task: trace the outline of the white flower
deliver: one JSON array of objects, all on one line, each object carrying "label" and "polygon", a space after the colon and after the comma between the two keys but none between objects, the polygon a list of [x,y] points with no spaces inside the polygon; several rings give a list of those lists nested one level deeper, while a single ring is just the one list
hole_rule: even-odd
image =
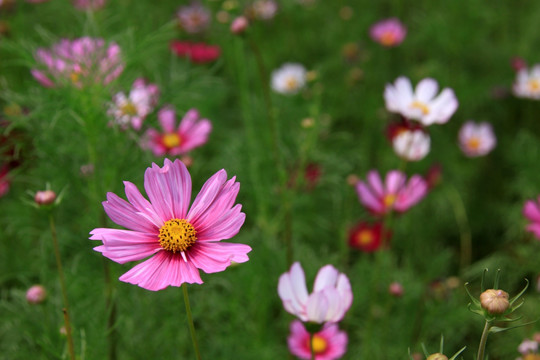
[{"label": "white flower", "polygon": [[458,105],[457,99],[452,89],[448,88],[444,88],[440,94],[436,96],[438,89],[438,84],[434,79],[428,78],[421,80],[416,87],[414,92],[409,78],[403,77],[399,77],[394,84],[388,84],[385,89],[384,94],[387,109],[392,112],[399,113],[408,119],[416,120],[425,126],[428,126],[435,123],[441,124],[447,122],[457,109]]},{"label": "white flower", "polygon": [[304,272],[299,262],[295,262],[291,267],[290,271],[281,275],[278,286],[278,293],[286,310],[290,313],[298,317],[300,320],[318,323],[329,322],[337,322],[341,320],[351,305],[353,296],[349,280],[346,275],[339,273],[332,265],[327,265],[321,268],[318,273],[315,280],[313,292],[308,295]]},{"label": "white flower", "polygon": [[277,3],[273,0],[259,0],[252,4],[252,7],[254,15],[257,19],[268,20],[272,19],[275,15],[278,9]]},{"label": "white flower", "polygon": [[469,121],[461,127],[458,137],[459,141],[459,146],[466,156],[475,157],[486,155],[496,146],[496,138],[491,125],[486,122],[479,123],[477,124],[472,121]]},{"label": "white flower", "polygon": [[515,96],[519,97],[535,99],[540,99],[540,64],[534,65],[530,71],[525,68],[520,69],[517,73],[515,82],[513,86],[513,91]]},{"label": "white flower", "polygon": [[272,74],[271,85],[273,90],[279,93],[286,94],[296,94],[301,88],[305,86],[306,80],[306,69],[302,65],[294,63],[286,63],[278,69],[273,71]]},{"label": "white flower", "polygon": [[430,135],[419,129],[417,130],[404,130],[398,133],[392,140],[394,150],[397,155],[409,161],[418,161],[423,159],[430,151]]},{"label": "white flower", "polygon": [[139,130],[145,117],[151,112],[156,104],[159,91],[155,84],[149,84],[147,85],[143,79],[137,79],[133,84],[133,85],[128,97],[122,91],[113,96],[113,102],[110,106],[108,114],[114,117],[114,121],[122,127],[126,129],[129,124],[136,130]]}]

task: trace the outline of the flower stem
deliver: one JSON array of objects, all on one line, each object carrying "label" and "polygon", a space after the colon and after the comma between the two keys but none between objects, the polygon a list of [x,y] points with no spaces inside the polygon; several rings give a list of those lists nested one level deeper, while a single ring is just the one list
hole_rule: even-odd
[{"label": "flower stem", "polygon": [[458,191],[453,187],[448,187],[448,197],[451,203],[459,229],[460,235],[460,267],[462,272],[471,263],[472,251],[472,240],[466,210],[462,199]]},{"label": "flower stem", "polygon": [[75,360],[75,355],[74,346],[71,329],[69,313],[69,307],[66,288],[64,274],[62,265],[60,255],[56,229],[53,214],[49,213],[49,218],[51,233],[53,241],[53,245],[56,259],[57,268],[59,275],[59,279],[63,298],[63,302],[64,306],[62,310],[63,312],[64,321],[66,330],[66,334],[68,342],[68,349],[70,356],[70,360]]},{"label": "flower stem", "polygon": [[184,299],[190,332],[197,360],[201,360],[201,358],[197,342],[195,329],[192,317],[191,307],[190,306],[188,292],[186,283],[182,283],[182,287],[184,298]]},{"label": "flower stem", "polygon": [[481,338],[478,351],[477,360],[484,360],[484,354],[487,341],[488,334],[491,327],[491,323],[488,321],[486,321],[483,332]]}]

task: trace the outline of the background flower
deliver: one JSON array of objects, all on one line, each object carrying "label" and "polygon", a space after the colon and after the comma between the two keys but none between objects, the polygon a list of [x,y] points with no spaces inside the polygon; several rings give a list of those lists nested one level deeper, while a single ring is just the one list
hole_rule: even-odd
[{"label": "background flower", "polygon": [[484,122],[478,124],[468,120],[461,128],[458,136],[459,142],[459,146],[466,156],[475,157],[486,155],[493,150],[496,144],[496,138],[490,123]]},{"label": "background flower", "polygon": [[[313,348],[316,360],[332,360],[341,358],[346,353],[348,338],[346,332],[340,331],[337,324],[333,324],[327,323],[322,330],[313,335]],[[290,334],[288,338],[288,344],[290,352],[294,355],[302,359],[311,359],[310,335],[307,331],[302,323],[298,320],[294,320],[290,326]]]},{"label": "background flower", "polygon": [[271,85],[273,90],[279,93],[284,94],[296,94],[299,90],[305,86],[306,80],[307,72],[303,66],[299,64],[293,63],[287,63],[282,65],[279,69],[273,71],[271,75]]},{"label": "background flower", "polygon": [[398,18],[391,18],[389,19],[382,20],[373,25],[370,29],[370,35],[373,40],[379,43],[384,46],[389,47],[397,46],[402,43],[405,37],[407,32],[405,27]]}]

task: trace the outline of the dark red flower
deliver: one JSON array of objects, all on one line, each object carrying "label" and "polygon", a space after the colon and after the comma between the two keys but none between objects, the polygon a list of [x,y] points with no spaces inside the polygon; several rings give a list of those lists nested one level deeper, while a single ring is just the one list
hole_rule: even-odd
[{"label": "dark red flower", "polygon": [[[377,223],[371,224],[364,222],[360,222],[349,231],[349,245],[352,247],[365,252],[375,252],[382,246],[383,228],[382,223]],[[391,235],[388,230],[384,229],[384,236],[387,241],[390,239]]]},{"label": "dark red flower", "polygon": [[179,57],[186,57],[190,59],[193,63],[207,63],[215,61],[220,55],[220,47],[216,45],[211,45],[203,43],[197,43],[181,41],[172,41],[170,45],[171,50]]}]

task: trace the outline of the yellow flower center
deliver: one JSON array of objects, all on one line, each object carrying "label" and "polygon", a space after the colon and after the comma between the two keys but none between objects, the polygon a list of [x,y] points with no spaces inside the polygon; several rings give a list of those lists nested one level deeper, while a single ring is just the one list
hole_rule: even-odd
[{"label": "yellow flower center", "polygon": [[321,336],[317,334],[315,334],[312,340],[312,344],[313,350],[315,354],[320,354],[326,351],[328,344],[327,340]]},{"label": "yellow flower center", "polygon": [[165,250],[175,253],[185,251],[195,243],[197,239],[196,234],[197,233],[193,225],[184,219],[173,219],[165,222],[163,226],[160,228],[159,237],[160,246]]},{"label": "yellow flower center", "polygon": [[471,138],[467,140],[467,147],[472,150],[478,150],[481,144],[481,142],[479,138],[477,137],[471,137]]},{"label": "yellow flower center", "polygon": [[79,82],[79,80],[80,76],[78,72],[74,71],[70,73],[70,78],[72,82],[72,83],[77,84],[75,83]]},{"label": "yellow flower center", "polygon": [[288,77],[285,82],[285,85],[286,89],[292,91],[292,90],[296,90],[298,86],[298,82],[296,78],[292,77]]},{"label": "yellow flower center", "polygon": [[391,207],[394,203],[396,200],[396,195],[392,194],[388,194],[384,196],[383,201],[385,207]]},{"label": "yellow flower center", "polygon": [[374,238],[371,230],[365,229],[366,230],[362,230],[358,233],[357,238],[359,245],[368,245],[372,243]]},{"label": "yellow flower center", "polygon": [[523,360],[540,360],[540,354],[528,354],[523,357]]},{"label": "yellow flower center", "polygon": [[429,114],[430,111],[428,106],[424,103],[416,100],[412,102],[410,106],[412,108],[418,109],[422,111],[423,115],[425,115]]},{"label": "yellow flower center", "polygon": [[540,91],[540,80],[538,79],[532,79],[528,81],[528,86],[531,92],[536,92]]},{"label": "yellow flower center", "polygon": [[163,135],[162,140],[163,145],[169,149],[179,146],[181,144],[181,140],[180,136],[176,133],[168,133]]},{"label": "yellow flower center", "polygon": [[395,33],[388,31],[381,35],[380,40],[381,44],[385,46],[390,46],[395,44],[396,40],[396,38]]},{"label": "yellow flower center", "polygon": [[133,103],[128,101],[124,105],[120,107],[120,111],[124,114],[129,116],[133,116],[137,115],[137,109]]}]

